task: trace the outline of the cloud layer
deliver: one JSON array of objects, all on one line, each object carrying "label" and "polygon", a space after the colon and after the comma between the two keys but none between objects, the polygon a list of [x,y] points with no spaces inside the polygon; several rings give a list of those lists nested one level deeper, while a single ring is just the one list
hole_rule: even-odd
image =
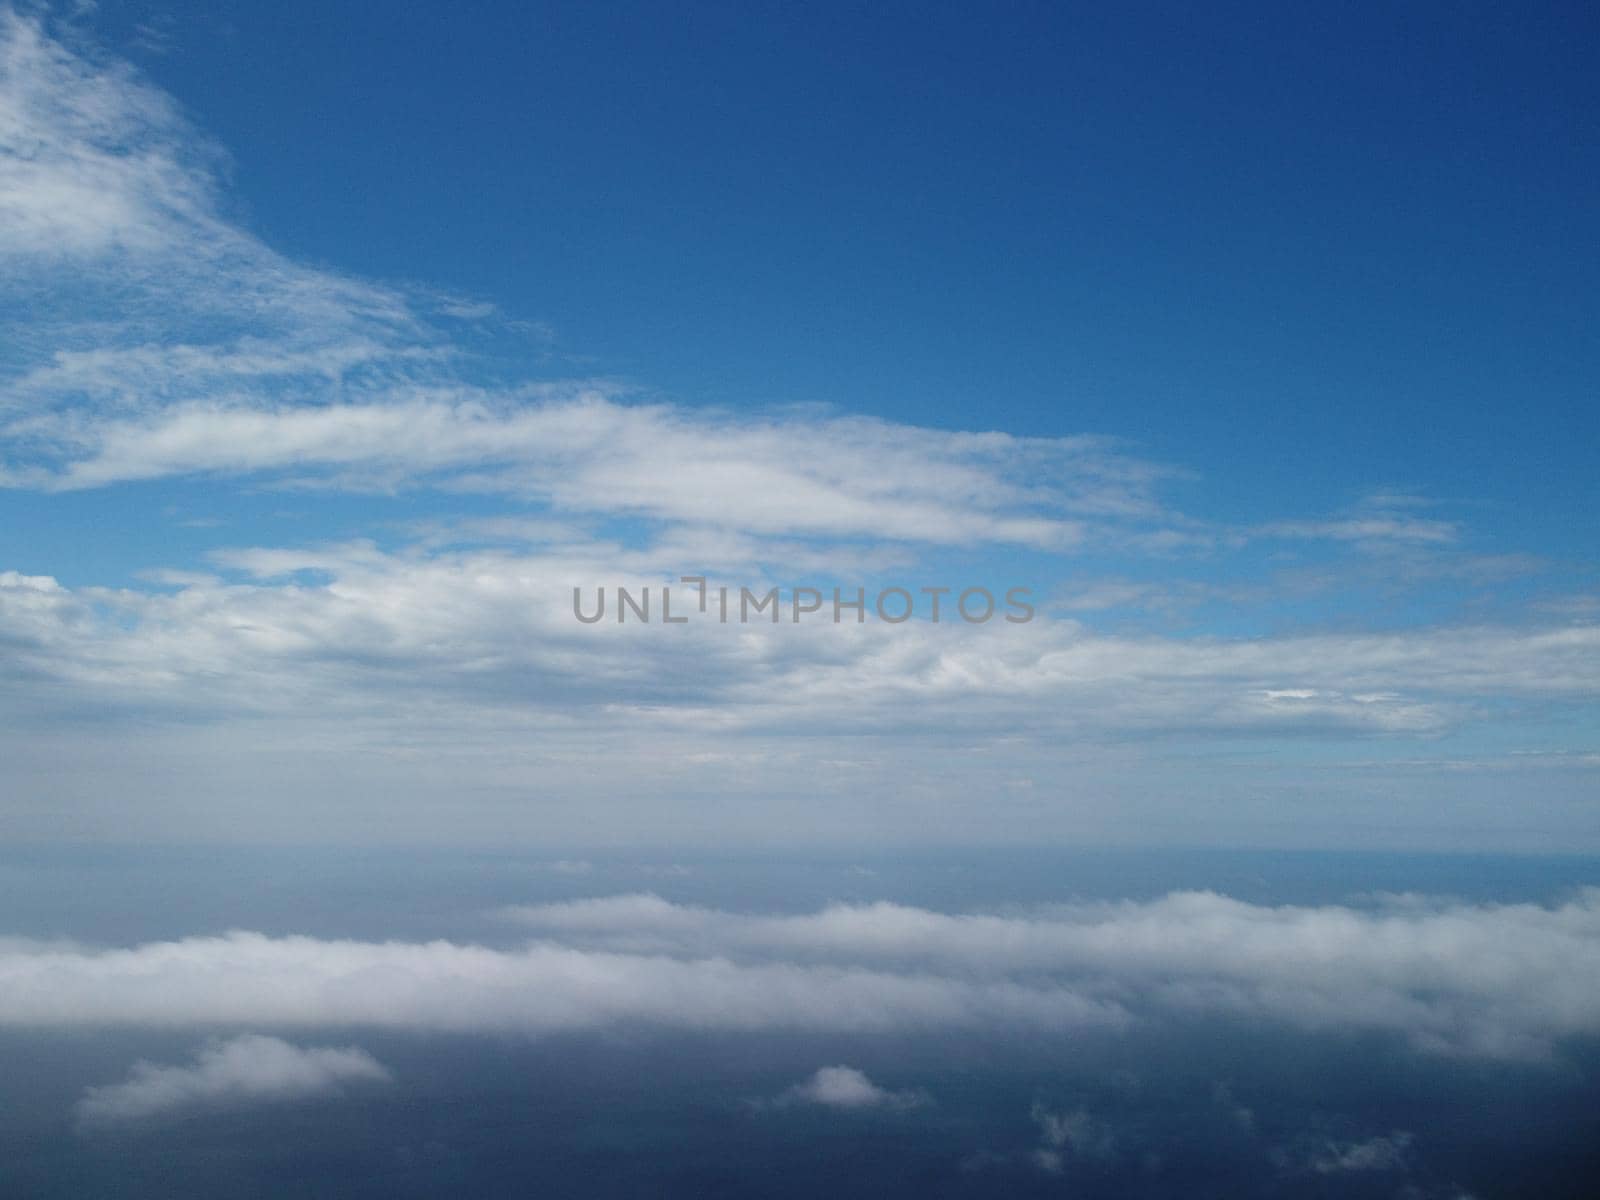
[{"label": "cloud layer", "polygon": [[841,906],[802,916],[757,916],[678,906],[646,895],[517,909],[507,916],[539,931],[540,939],[516,950],[464,944],[334,941],[240,933],[100,951],[22,944],[0,952],[0,1024],[12,1026],[371,1026],[397,1029],[539,1033],[625,1025],[727,1031],[800,1030],[893,1034],[945,1029],[1113,1032],[1138,1022],[1227,1017],[1313,1030],[1384,1032],[1429,1052],[1533,1059],[1551,1054],[1564,1038],[1600,1034],[1600,889],[1553,907],[1408,901],[1375,908],[1256,906],[1210,893],[1177,893],[1155,901],[1059,907],[1016,915],[952,915],[892,904]]},{"label": "cloud layer", "polygon": [[[668,583],[659,552],[603,552],[572,543],[538,552],[389,553],[359,543],[305,552],[248,552],[229,557],[246,579],[191,578],[176,592],[65,588],[51,577],[0,572],[0,629],[18,666],[30,677],[93,693],[98,703],[251,714],[302,710],[307,704],[371,709],[407,694],[475,710],[653,713],[681,724],[698,715],[741,726],[811,730],[830,724],[895,729],[935,721],[969,729],[1308,730],[1430,734],[1472,715],[1481,703],[1585,702],[1600,681],[1600,626],[1534,629],[1484,627],[1399,633],[1326,633],[1243,639],[1108,635],[1042,616],[1027,626],[906,623],[718,626],[581,625],[572,615],[572,589],[598,577],[635,592]],[[694,595],[679,586],[677,604],[687,607]]]},{"label": "cloud layer", "polygon": [[1152,1001],[1169,1012],[1227,1012],[1315,1029],[1376,1029],[1402,1033],[1423,1049],[1496,1055],[1541,1055],[1561,1037],[1600,1032],[1600,890],[1590,889],[1554,909],[1526,904],[1476,906],[1417,900],[1373,908],[1257,906],[1208,892],[1175,893],[1160,900],[1060,907],[1023,915],[951,915],[895,904],[843,905],[802,916],[753,916],[675,905],[646,894],[513,909],[505,917],[569,942],[641,953],[720,954],[845,963],[867,962],[958,975],[1069,978],[1089,994],[1142,1010]]}]

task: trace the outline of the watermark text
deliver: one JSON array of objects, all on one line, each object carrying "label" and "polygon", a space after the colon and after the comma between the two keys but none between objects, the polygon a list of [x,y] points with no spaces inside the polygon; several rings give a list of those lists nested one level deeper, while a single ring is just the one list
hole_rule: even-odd
[{"label": "watermark text", "polygon": [[899,625],[919,615],[930,622],[957,621],[980,625],[996,619],[1011,624],[1031,623],[1035,612],[1029,587],[1008,587],[997,593],[983,586],[960,588],[946,586],[884,587],[870,592],[864,587],[769,586],[763,589],[709,584],[705,576],[680,576],[679,587],[573,587],[572,610],[577,621],[591,626],[602,622],[676,625],[698,620],[726,624],[827,622],[864,624],[870,620]]}]

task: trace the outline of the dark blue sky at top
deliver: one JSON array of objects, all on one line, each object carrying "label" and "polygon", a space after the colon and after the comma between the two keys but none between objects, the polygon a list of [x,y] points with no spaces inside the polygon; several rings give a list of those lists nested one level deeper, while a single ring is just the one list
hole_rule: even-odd
[{"label": "dark blue sky at top", "polygon": [[363,276],[416,282],[490,300],[512,317],[548,323],[556,339],[525,347],[530,374],[620,376],[673,399],[738,407],[814,401],[939,427],[1118,434],[1201,475],[1210,515],[1321,513],[1382,486],[1478,506],[1470,522],[1534,552],[1570,553],[1591,538],[1569,518],[1594,504],[1600,281],[1597,14],[1590,6],[838,5],[325,4],[106,4],[94,20],[96,37],[138,61],[232,156],[235,199],[248,223],[280,250]]}]

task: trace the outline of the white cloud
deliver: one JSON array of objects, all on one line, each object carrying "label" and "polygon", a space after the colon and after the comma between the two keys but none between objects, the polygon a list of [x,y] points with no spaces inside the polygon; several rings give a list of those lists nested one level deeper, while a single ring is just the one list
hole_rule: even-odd
[{"label": "white cloud", "polygon": [[798,916],[753,916],[671,904],[654,896],[629,896],[516,908],[507,917],[569,944],[653,954],[740,956],[758,961],[864,963],[962,977],[1049,977],[1144,1012],[1241,1014],[1311,1029],[1370,1029],[1399,1033],[1429,1051],[1510,1056],[1542,1056],[1562,1037],[1600,1032],[1600,890],[1592,889],[1557,907],[1410,903],[1376,908],[1257,906],[1211,893],[1176,893],[1154,901],[1064,906],[1019,916],[945,914],[896,904],[840,905]]},{"label": "white cloud", "polygon": [[164,95],[136,83],[126,69],[114,66],[97,69],[45,37],[39,25],[9,9],[0,11],[0,253],[32,256],[93,254],[117,247],[138,252],[163,243],[176,223],[192,224],[212,206],[206,176],[189,162],[179,116]]},{"label": "white cloud", "polygon": [[203,400],[226,407],[249,407],[291,390],[313,405],[420,377],[444,351],[404,293],[296,263],[274,251],[228,217],[220,180],[225,157],[190,125],[175,103],[128,67],[51,33],[48,21],[19,15],[9,7],[0,12],[0,313],[0,455],[0,484],[49,486],[61,455],[72,458],[97,442],[100,424],[146,419],[170,406]]},{"label": "white cloud", "polygon": [[872,1082],[865,1073],[856,1068],[841,1065],[820,1068],[807,1080],[787,1090],[776,1100],[777,1104],[802,1104],[850,1110],[869,1109],[904,1109],[919,1106],[930,1102],[925,1094],[914,1090],[894,1091],[883,1088]]},{"label": "white cloud", "polygon": [[391,1080],[390,1072],[359,1047],[300,1047],[273,1037],[247,1034],[211,1044],[200,1051],[191,1066],[168,1066],[138,1061],[124,1082],[90,1088],[77,1105],[78,1118],[88,1126],[127,1122],[216,1107],[290,1101],[339,1094],[348,1083],[384,1083]]},{"label": "white cloud", "polygon": [[337,941],[240,933],[106,950],[24,944],[0,946],[0,1026],[367,1026],[415,1030],[541,1033],[628,1025],[725,1031],[798,1030],[874,1033],[977,1029],[1070,1033],[1115,1032],[1134,1022],[1242,1017],[1313,1031],[1366,1031],[1393,1034],[1425,1052],[1532,1059],[1550,1055],[1565,1038],[1600,1035],[1600,888],[1555,907],[1409,902],[1376,908],[1257,906],[1209,893],[1178,893],[1157,900],[1055,907],[1018,915],[946,914],[894,904],[831,907],[817,913],[777,918],[676,906],[652,897],[627,897],[526,908],[514,914],[540,936],[520,950],[461,944]]},{"label": "white cloud", "polygon": [[656,404],[622,404],[598,388],[495,395],[459,386],[379,402],[297,406],[188,401],[134,417],[35,421],[16,427],[36,442],[60,446],[63,467],[40,484],[69,489],[188,473],[322,473],[345,487],[387,487],[422,481],[537,500],[566,512],[619,514],[768,535],[802,534],[960,544],[999,542],[1063,549],[1081,540],[1084,514],[1109,508],[1154,511],[1151,491],[1161,473],[1092,438],[1039,440],[994,433],[950,433],[862,418],[798,413],[761,417]]},{"label": "white cloud", "polygon": [[[1530,759],[1524,802],[1438,786],[1415,805],[1370,808],[1380,775],[1339,769],[1359,740],[1361,760],[1461,757],[1441,736],[1494,727],[1498,742],[1562,748],[1539,723],[1583,710],[1600,690],[1600,626],[1576,624],[1293,633],[1255,638],[1110,634],[1041,613],[1030,625],[903,624],[581,625],[571,616],[573,586],[652,587],[655,598],[687,568],[733,585],[807,581],[748,561],[744,544],[701,544],[723,561],[690,558],[680,542],[629,550],[541,524],[524,544],[502,529],[489,545],[379,547],[371,543],[241,549],[146,588],[70,587],[45,574],[0,571],[0,636],[9,668],[0,682],[0,745],[18,794],[62,799],[13,809],[13,828],[56,834],[110,821],[137,836],[295,836],[343,822],[338,838],[504,836],[504,816],[520,812],[559,857],[686,826],[754,839],[791,820],[820,837],[1079,835],[1164,822],[1182,837],[1238,835],[1242,813],[1283,831],[1291,804],[1306,842],[1357,833],[1374,841],[1495,843],[1504,829],[1589,838],[1567,798],[1580,784]],[[1216,755],[1266,737],[1278,745],[1223,764]],[[421,823],[451,795],[450,818]],[[1193,815],[1202,796],[1211,798],[1203,830]],[[384,795],[383,818],[362,800]],[[126,789],[108,798],[106,777]]]},{"label": "white cloud", "polygon": [[414,1030],[541,1033],[602,1028],[620,1024],[730,1031],[777,1029],[882,1032],[982,1027],[1071,1030],[1116,1028],[1127,1020],[1119,1006],[1063,988],[1002,979],[976,980],[824,964],[737,963],[721,958],[682,958],[589,951],[544,943],[513,951],[450,943],[373,943],[237,933],[97,952],[12,952],[0,954],[0,1026],[192,1025],[367,1026]]},{"label": "white cloud", "polygon": [[[243,342],[243,374],[255,373],[261,359],[279,356],[299,338],[329,354],[360,329],[372,333],[412,325],[405,301],[392,291],[295,264],[274,253],[226,217],[218,180],[223,154],[192,127],[172,100],[127,66],[53,37],[42,20],[0,10],[0,259],[10,264],[6,287],[72,297],[80,319],[48,319],[60,306],[46,306],[32,327],[52,336],[26,339],[67,375],[127,364],[144,385],[154,357],[217,356],[248,324],[255,336]],[[223,331],[224,340],[189,346],[178,335],[187,330]],[[166,336],[132,340],[158,327]],[[93,333],[92,341],[78,343],[78,333]]]},{"label": "white cloud", "polygon": [[176,592],[66,588],[49,577],[0,572],[0,632],[18,669],[91,707],[239,715],[302,712],[310,705],[404,720],[426,701],[430,721],[560,711],[565,721],[629,719],[672,728],[885,731],[937,728],[1071,739],[1111,731],[1433,733],[1472,718],[1480,704],[1495,700],[1501,720],[1519,704],[1586,701],[1600,685],[1600,626],[1452,628],[1385,633],[1290,634],[1254,639],[1103,635],[1043,615],[1027,626],[906,623],[717,626],[580,625],[572,616],[572,588],[602,580],[638,591],[675,579],[661,553],[567,543],[521,554],[503,550],[387,552],[361,543],[306,551],[257,550],[232,553],[221,561],[254,579],[175,576]]},{"label": "white cloud", "polygon": [[[580,625],[570,613],[573,585],[660,589],[684,570],[673,549],[607,547],[545,530],[535,547],[381,549],[369,543],[238,551],[217,559],[212,574],[173,575],[159,590],[70,587],[45,574],[0,571],[0,743],[17,795],[56,798],[12,807],[10,830],[45,835],[115,828],[132,837],[305,838],[503,838],[510,817],[564,858],[693,826],[718,839],[760,840],[787,823],[820,838],[1033,840],[1040,836],[1117,837],[1163,825],[1179,837],[1221,838],[1291,828],[1303,845],[1352,834],[1382,844],[1495,844],[1505,835],[1593,839],[1576,824],[1578,775],[1536,760],[1474,775],[1396,768],[1428,790],[1411,806],[1378,806],[1384,759],[1460,758],[1441,736],[1493,727],[1500,744],[1552,745],[1537,723],[1589,706],[1600,687],[1600,626],[1466,627],[1223,638],[1102,633],[1042,614],[1028,626],[933,624]],[[763,582],[759,566],[706,566],[717,580]],[[1508,806],[1501,780],[1528,791]]]}]

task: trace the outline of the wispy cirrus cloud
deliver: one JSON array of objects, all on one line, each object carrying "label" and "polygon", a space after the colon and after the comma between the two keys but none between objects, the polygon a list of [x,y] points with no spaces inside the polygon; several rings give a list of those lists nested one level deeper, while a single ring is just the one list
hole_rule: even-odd
[{"label": "wispy cirrus cloud", "polygon": [[[488,384],[474,353],[451,341],[451,322],[498,319],[491,304],[363,280],[297,262],[267,246],[232,215],[223,181],[224,156],[169,99],[131,69],[7,9],[0,17],[0,203],[8,233],[0,242],[15,312],[0,365],[0,485],[51,490],[96,488],[175,476],[240,477],[363,490],[426,486],[473,490],[577,513],[623,516],[757,534],[1068,550],[1091,541],[1155,553],[1237,544],[1248,532],[1208,527],[1171,510],[1160,492],[1180,472],[1102,436],[1020,437],[996,431],[953,431],[812,410],[741,413],[638,400],[638,392],[598,380]],[[1370,516],[1361,519],[1270,523],[1263,536],[1432,542],[1446,540],[1447,526],[1410,517]]]},{"label": "wispy cirrus cloud", "polygon": [[[384,402],[306,407],[192,404],[166,409],[151,417],[54,426],[60,439],[83,448],[42,485],[70,489],[188,473],[275,474],[360,488],[424,483],[521,497],[567,512],[615,514],[768,535],[800,534],[954,544],[997,542],[1065,550],[1082,539],[1090,515],[1160,512],[1152,493],[1161,471],[1117,452],[1103,438],[1025,439],[998,433],[951,433],[856,417],[807,414],[744,416],[657,404],[621,404],[598,389],[545,399],[549,389],[497,395],[461,388],[407,395],[399,388]],[[49,424],[35,423],[33,435],[47,440]]]},{"label": "wispy cirrus cloud", "polygon": [[1459,533],[1457,526],[1451,522],[1419,518],[1375,515],[1322,521],[1284,521],[1267,524],[1257,531],[1260,535],[1272,538],[1301,538],[1370,543],[1399,543],[1448,544],[1457,540]]},{"label": "wispy cirrus cloud", "polygon": [[[110,367],[125,362],[149,384],[152,357],[168,354],[174,380],[191,368],[210,376],[231,347],[243,345],[241,375],[259,374],[262,359],[289,353],[330,356],[362,335],[387,341],[403,331],[413,341],[420,335],[404,297],[396,291],[294,263],[271,250],[229,217],[221,177],[226,157],[192,125],[172,100],[126,65],[52,35],[43,19],[20,15],[8,5],[0,14],[0,259],[7,263],[6,292],[33,302],[7,324],[15,334],[5,365],[44,372],[32,377],[49,391],[51,371],[111,379]],[[27,387],[11,404],[36,398]]]},{"label": "wispy cirrus cloud", "polygon": [[92,488],[176,476],[250,476],[362,490],[431,485],[495,493],[572,512],[620,515],[751,532],[955,544],[994,542],[1063,549],[1082,540],[1086,519],[1160,519],[1156,488],[1169,473],[1099,437],[1020,438],[998,432],[954,432],[819,412],[740,414],[661,403],[623,403],[625,389],[591,381],[483,386],[433,315],[455,320],[491,316],[456,299],[354,280],[280,256],[229,217],[219,178],[219,155],[166,97],[124,65],[101,61],[50,36],[40,22],[8,12],[0,20],[0,207],[12,236],[0,243],[17,303],[0,382],[0,484],[49,490]]},{"label": "wispy cirrus cloud", "polygon": [[161,93],[137,81],[129,69],[117,63],[91,63],[46,35],[40,23],[8,8],[0,14],[0,190],[0,252],[41,260],[90,256],[116,251],[136,254],[164,250],[177,238],[213,222],[217,202],[211,168],[174,105]]}]

